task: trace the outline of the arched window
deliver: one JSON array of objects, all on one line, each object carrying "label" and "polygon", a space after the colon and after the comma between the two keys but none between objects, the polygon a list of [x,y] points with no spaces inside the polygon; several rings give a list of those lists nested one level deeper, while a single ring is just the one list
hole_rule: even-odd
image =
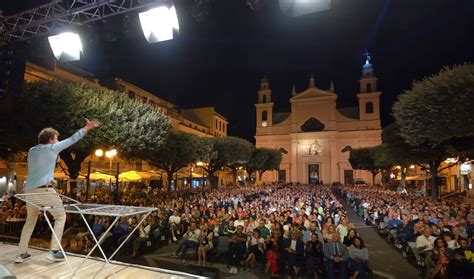
[{"label": "arched window", "polygon": [[372,84],[371,83],[367,83],[366,90],[367,94],[368,93],[372,92]]},{"label": "arched window", "polygon": [[264,95],[262,97],[262,103],[266,103],[267,101],[267,97],[268,96]]},{"label": "arched window", "polygon": [[267,111],[265,110],[266,111],[262,111],[262,121],[267,121]]},{"label": "arched window", "polygon": [[366,105],[366,114],[370,114],[373,113],[373,103],[371,102],[367,102]]}]

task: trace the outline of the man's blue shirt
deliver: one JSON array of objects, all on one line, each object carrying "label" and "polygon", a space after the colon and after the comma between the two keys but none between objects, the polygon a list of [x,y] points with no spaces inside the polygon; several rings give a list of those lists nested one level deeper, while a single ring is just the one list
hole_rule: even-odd
[{"label": "man's blue shirt", "polygon": [[54,144],[39,144],[31,148],[28,153],[28,175],[25,187],[25,190],[30,190],[54,182],[54,171],[56,164],[57,158],[60,152],[74,144],[84,137],[86,133],[86,129],[80,129],[70,137],[64,140]]}]

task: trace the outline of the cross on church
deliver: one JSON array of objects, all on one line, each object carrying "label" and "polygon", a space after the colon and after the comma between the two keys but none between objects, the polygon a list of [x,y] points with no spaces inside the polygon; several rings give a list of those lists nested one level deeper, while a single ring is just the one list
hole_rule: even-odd
[{"label": "cross on church", "polygon": [[366,64],[370,64],[371,56],[369,52],[368,51],[367,49],[365,53],[364,54],[364,55],[366,58]]}]

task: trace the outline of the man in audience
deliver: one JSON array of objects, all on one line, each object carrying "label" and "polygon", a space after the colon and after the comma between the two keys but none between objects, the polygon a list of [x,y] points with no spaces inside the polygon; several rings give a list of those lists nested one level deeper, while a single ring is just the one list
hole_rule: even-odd
[{"label": "man in audience", "polygon": [[347,249],[340,241],[340,237],[337,233],[332,235],[332,240],[324,245],[324,254],[328,268],[329,278],[332,279],[338,278],[342,279],[346,279],[348,274],[348,268],[347,266],[349,257],[348,254]]}]

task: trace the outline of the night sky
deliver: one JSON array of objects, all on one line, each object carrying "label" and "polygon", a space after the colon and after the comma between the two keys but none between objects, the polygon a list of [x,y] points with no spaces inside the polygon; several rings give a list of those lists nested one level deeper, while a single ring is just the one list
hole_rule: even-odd
[{"label": "night sky", "polygon": [[[381,99],[383,126],[393,121],[390,115],[391,106],[398,94],[409,88],[412,81],[437,72],[445,65],[474,61],[474,1],[470,0],[333,0],[331,10],[296,18],[281,14],[277,0],[266,0],[263,8],[256,12],[249,9],[244,0],[211,0],[210,17],[199,23],[191,16],[189,0],[175,1],[180,21],[180,35],[172,41],[148,45],[141,31],[136,13],[115,17],[105,22],[94,23],[89,29],[82,29],[84,52],[83,59],[75,64],[105,80],[112,77],[119,77],[136,84],[184,108],[207,106],[213,106],[230,121],[229,134],[252,140],[255,132],[255,103],[261,77],[266,74],[270,81],[276,111],[288,111],[291,89],[294,83],[298,92],[307,88],[310,74],[314,74],[317,88],[328,89],[330,80],[334,80],[339,107],[357,105],[356,96],[364,58],[362,54],[368,49],[372,54],[376,75],[379,79],[378,87],[383,93]],[[52,55],[45,38],[30,42],[30,56]],[[18,6],[20,1],[1,1],[6,16],[39,1],[21,1],[22,7]]]}]

